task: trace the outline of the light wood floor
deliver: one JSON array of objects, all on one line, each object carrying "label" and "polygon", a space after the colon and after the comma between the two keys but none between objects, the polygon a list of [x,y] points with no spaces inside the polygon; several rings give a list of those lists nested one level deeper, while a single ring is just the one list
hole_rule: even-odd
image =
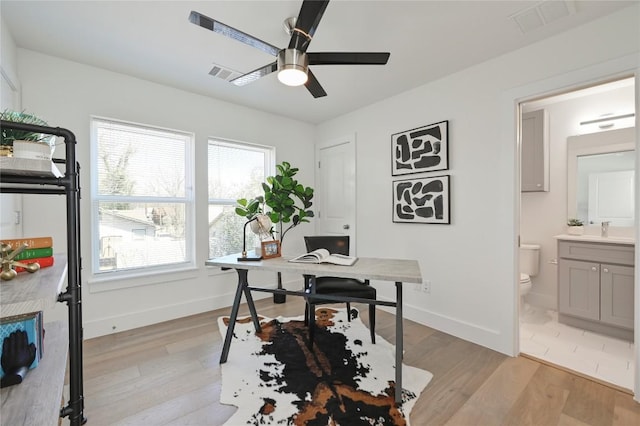
[{"label": "light wood floor", "polygon": [[[405,363],[429,370],[434,377],[417,402],[411,415],[412,425],[440,425],[631,426],[640,426],[640,404],[634,402],[631,395],[523,357],[512,358],[421,325],[405,320]],[[221,384],[219,360],[222,343],[216,324],[216,317],[229,314],[229,308],[85,341],[84,381],[85,413],[91,426],[104,425],[222,425],[236,408],[218,403]],[[258,312],[269,317],[301,315],[304,307],[300,299],[289,297],[286,304],[276,305],[268,299],[257,302]],[[394,316],[378,309],[376,332],[387,340],[394,342]],[[360,309],[367,325],[366,309],[363,305]]]}]

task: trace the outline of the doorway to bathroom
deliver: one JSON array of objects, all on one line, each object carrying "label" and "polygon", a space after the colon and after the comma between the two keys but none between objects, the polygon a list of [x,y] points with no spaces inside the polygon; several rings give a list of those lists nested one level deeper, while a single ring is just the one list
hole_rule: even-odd
[{"label": "doorway to bathroom", "polygon": [[[629,76],[558,94],[535,98],[519,103],[519,127],[521,131],[520,169],[521,175],[520,212],[520,245],[528,249],[521,251],[521,280],[518,284],[521,301],[519,311],[519,343],[520,353],[612,385],[630,392],[634,391],[635,359],[633,338],[621,338],[602,331],[597,332],[590,328],[567,324],[562,314],[558,315],[558,236],[567,234],[567,222],[569,218],[583,219],[583,238],[600,237],[601,224],[587,211],[590,197],[577,194],[575,159],[568,143],[579,135],[591,135],[590,139],[606,142],[608,138],[625,132],[635,137],[635,77]],[[638,168],[635,152],[628,153],[616,146],[612,149],[602,148],[597,152],[608,153],[604,162],[622,162],[617,165],[608,164],[582,174],[613,176],[614,172],[621,176],[631,175],[631,197],[635,194],[633,187]],[[637,231],[628,222],[612,223],[607,232],[613,238],[627,239],[633,244]],[[630,205],[628,197],[620,199],[620,205],[631,206],[632,224],[637,214],[634,201]],[[526,264],[533,252],[530,247],[538,248],[536,264]],[[615,197],[610,197],[606,204],[610,211],[617,208]],[[634,285],[632,272],[630,280],[631,290]],[[633,140],[633,148],[638,144]]]}]

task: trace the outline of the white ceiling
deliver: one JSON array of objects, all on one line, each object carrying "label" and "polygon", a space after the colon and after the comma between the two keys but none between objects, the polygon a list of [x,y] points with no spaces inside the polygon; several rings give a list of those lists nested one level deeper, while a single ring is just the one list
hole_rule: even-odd
[{"label": "white ceiling", "polygon": [[574,1],[575,13],[523,34],[511,15],[543,3],[539,1],[357,1],[333,0],[328,6],[308,51],[391,51],[389,63],[385,66],[311,66],[312,70],[329,95],[315,100],[304,87],[291,88],[278,83],[275,73],[242,87],[237,86],[208,74],[214,63],[245,73],[273,61],[270,55],[192,24],[188,21],[189,11],[194,10],[279,47],[285,47],[289,41],[282,24],[287,17],[297,16],[302,1],[17,1],[1,0],[0,11],[3,22],[9,29],[17,46],[114,71],[257,109],[312,123],[322,122],[575,27],[638,2],[634,1]]}]

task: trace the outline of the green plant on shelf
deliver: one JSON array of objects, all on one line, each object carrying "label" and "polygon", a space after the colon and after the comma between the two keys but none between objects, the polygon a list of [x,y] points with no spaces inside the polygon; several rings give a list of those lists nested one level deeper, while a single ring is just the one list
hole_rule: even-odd
[{"label": "green plant on shelf", "polygon": [[583,226],[584,224],[585,223],[581,220],[576,218],[570,218],[569,220],[568,218],[567,225],[570,226]]},{"label": "green plant on shelf", "polygon": [[[12,147],[14,141],[18,140],[31,141],[51,145],[53,140],[53,136],[40,133],[10,128],[3,126],[1,130],[1,136],[0,145]],[[31,124],[43,126],[48,126],[47,122],[40,118],[24,111],[20,112],[6,109],[0,113],[0,120],[9,121],[18,123]]]}]

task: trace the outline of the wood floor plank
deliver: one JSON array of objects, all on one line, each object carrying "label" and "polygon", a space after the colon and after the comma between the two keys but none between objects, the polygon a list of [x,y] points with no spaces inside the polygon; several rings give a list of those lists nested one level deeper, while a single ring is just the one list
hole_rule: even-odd
[{"label": "wood floor plank", "polygon": [[605,426],[612,425],[616,394],[620,391],[604,386],[584,378],[576,376],[572,382],[572,386],[569,397],[565,405],[563,412],[573,418],[590,425],[597,426]]},{"label": "wood floor plank", "polygon": [[525,358],[506,358],[494,372],[446,424],[451,425],[499,425],[509,412],[511,408],[531,379],[539,367],[539,364]]},{"label": "wood floor plank", "polygon": [[[416,425],[486,426],[503,425],[568,426],[640,426],[640,406],[630,395],[564,371],[524,358],[512,358],[411,321],[404,320],[405,363],[431,371],[434,377],[417,401],[411,414],[411,424]],[[222,344],[216,321],[218,317],[230,314],[228,308],[85,341],[84,371],[85,413],[91,426],[114,425],[181,425],[220,426],[236,411],[235,407],[219,404],[221,380],[219,362]],[[256,302],[257,313],[272,318],[283,316],[301,316],[304,311],[304,303],[298,298],[289,297],[285,304],[274,304],[270,297]],[[395,342],[395,316],[378,309],[376,331],[388,341]],[[358,305],[363,322],[368,325],[367,305]],[[239,315],[248,315],[248,308],[243,304]]]},{"label": "wood floor plank", "polygon": [[[570,393],[566,381],[567,373],[557,369],[543,365],[538,368],[528,384],[503,421],[502,425],[515,425],[528,426],[549,425],[558,424],[565,404]],[[540,407],[546,407],[542,411]]]},{"label": "wood floor plank", "polygon": [[[184,412],[190,413],[199,411],[214,404],[219,403],[221,387],[221,382],[214,382],[193,390],[136,413],[117,422],[115,425],[122,426],[157,425],[161,425],[168,424],[184,419]],[[204,419],[200,419],[201,424],[205,424]],[[230,415],[236,410],[231,409]],[[213,419],[207,421],[211,423]]]},{"label": "wood floor plank", "polygon": [[640,404],[632,400],[627,393],[618,391],[615,396],[615,404],[612,425],[616,426],[640,425]]}]

